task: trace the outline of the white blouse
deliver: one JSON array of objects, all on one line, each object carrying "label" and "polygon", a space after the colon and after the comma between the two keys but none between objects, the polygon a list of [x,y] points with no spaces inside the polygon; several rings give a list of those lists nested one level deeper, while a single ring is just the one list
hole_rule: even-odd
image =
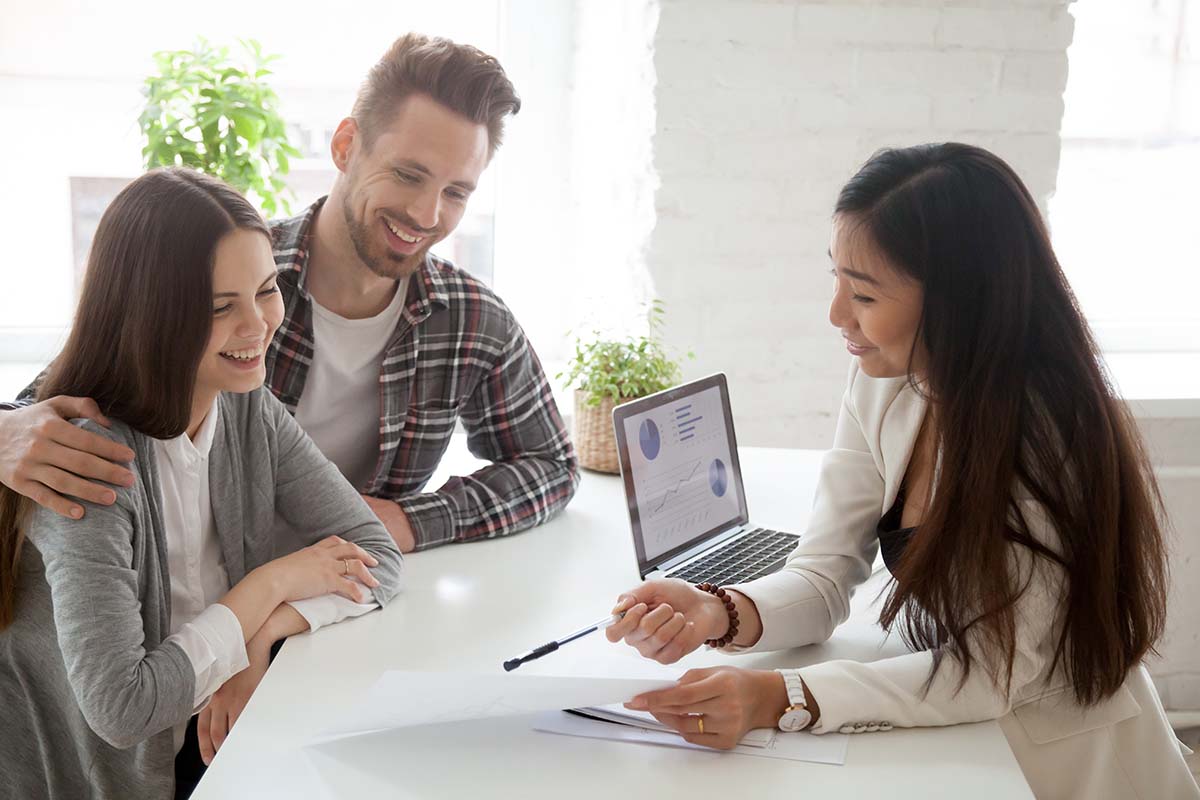
[{"label": "white blouse", "polygon": [[[219,405],[215,402],[192,440],[185,433],[171,440],[153,440],[159,476],[163,525],[166,532],[171,605],[170,634],[166,640],[178,644],[195,668],[194,714],[200,711],[223,684],[249,665],[242,627],[233,611],[218,602],[231,588],[213,515],[209,485],[208,460],[219,416]],[[362,605],[333,594],[291,603],[313,630],[349,617],[358,616],[379,607],[374,600]],[[176,752],[182,747],[187,722],[174,728]]]}]

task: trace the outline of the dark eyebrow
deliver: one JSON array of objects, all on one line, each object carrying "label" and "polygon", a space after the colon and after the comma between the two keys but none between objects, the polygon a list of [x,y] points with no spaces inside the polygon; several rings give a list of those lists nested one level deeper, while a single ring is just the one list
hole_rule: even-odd
[{"label": "dark eyebrow", "polygon": [[[427,167],[419,162],[409,159],[401,159],[398,163],[406,168],[432,178],[433,174]],[[477,188],[475,184],[468,181],[452,181],[450,184],[464,189],[471,193]]]},{"label": "dark eyebrow", "polygon": [[[876,286],[881,286],[880,282],[871,276],[856,270],[845,268],[840,268],[835,265],[835,269],[838,273],[843,274],[852,279],[858,280]],[[832,262],[832,256],[831,251],[826,251]]]},{"label": "dark eyebrow", "polygon": [[[224,292],[220,293],[214,293],[214,299],[221,299],[231,297],[237,298],[238,293],[234,292]],[[270,281],[276,277],[276,275],[273,271],[272,274],[265,279],[257,288],[261,289]]]}]

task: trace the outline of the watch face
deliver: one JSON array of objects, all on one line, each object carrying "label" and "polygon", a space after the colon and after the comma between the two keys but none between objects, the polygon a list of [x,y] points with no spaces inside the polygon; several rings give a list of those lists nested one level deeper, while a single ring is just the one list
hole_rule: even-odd
[{"label": "watch face", "polygon": [[796,732],[802,730],[807,727],[811,720],[811,713],[805,709],[801,708],[787,710],[780,718],[778,724],[779,729],[786,732]]}]

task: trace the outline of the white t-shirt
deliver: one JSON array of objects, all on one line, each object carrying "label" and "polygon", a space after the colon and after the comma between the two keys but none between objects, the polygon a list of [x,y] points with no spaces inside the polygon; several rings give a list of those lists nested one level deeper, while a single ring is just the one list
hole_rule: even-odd
[{"label": "white t-shirt", "polygon": [[407,279],[402,279],[391,302],[379,315],[363,319],[345,319],[312,300],[314,354],[295,416],[301,427],[358,491],[363,491],[374,475],[379,455],[381,414],[379,378],[385,349],[392,337],[404,309]]}]

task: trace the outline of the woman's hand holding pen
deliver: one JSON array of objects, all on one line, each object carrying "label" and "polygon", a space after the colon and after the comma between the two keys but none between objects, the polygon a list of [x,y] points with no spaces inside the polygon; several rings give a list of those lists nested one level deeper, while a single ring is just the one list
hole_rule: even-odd
[{"label": "woman's hand holding pen", "polygon": [[679,579],[651,580],[620,596],[613,613],[625,612],[624,619],[605,630],[610,642],[623,640],[644,656],[664,664],[673,663],[696,649],[707,640],[722,637],[729,628],[729,617],[723,604],[715,596]]}]

